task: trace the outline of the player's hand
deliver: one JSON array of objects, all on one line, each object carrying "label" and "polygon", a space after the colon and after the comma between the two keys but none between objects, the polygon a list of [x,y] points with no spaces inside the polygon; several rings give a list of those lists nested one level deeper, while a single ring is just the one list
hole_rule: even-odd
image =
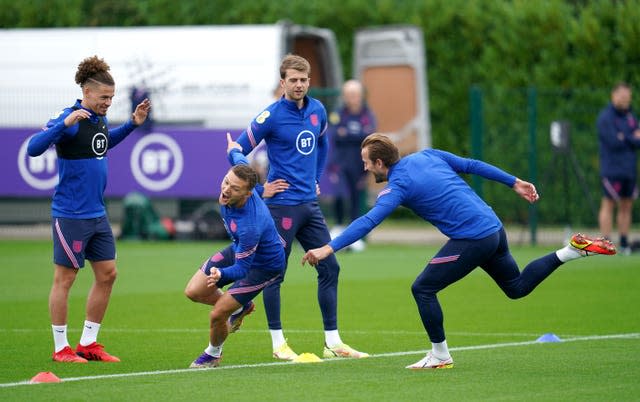
[{"label": "player's hand", "polygon": [[262,197],[265,198],[272,198],[275,194],[283,192],[289,188],[289,184],[283,179],[277,179],[271,182],[264,182],[264,189]]},{"label": "player's hand", "polygon": [[237,149],[241,151],[242,153],[242,148],[240,144],[234,141],[233,140],[230,133],[228,131],[227,134],[227,154],[229,154],[233,149]]},{"label": "player's hand", "polygon": [[220,279],[221,277],[221,273],[219,269],[215,267],[211,267],[210,274],[207,278],[207,287],[215,287]]},{"label": "player's hand", "polygon": [[71,113],[64,119],[64,123],[66,127],[69,127],[77,123],[82,120],[87,119],[89,118],[91,114],[88,110],[82,109],[79,109],[75,110]]},{"label": "player's hand", "polygon": [[308,250],[303,257],[301,262],[303,267],[307,261],[311,266],[316,266],[322,260],[333,254],[334,251],[328,244],[319,248]]},{"label": "player's hand", "polygon": [[146,119],[151,108],[151,104],[150,99],[146,98],[137,105],[132,115],[132,120],[134,124],[138,126],[144,123]]},{"label": "player's hand", "polygon": [[516,178],[516,181],[513,187],[514,191],[518,194],[523,198],[531,203],[535,202],[540,198],[535,187],[532,183],[527,182],[520,179]]}]

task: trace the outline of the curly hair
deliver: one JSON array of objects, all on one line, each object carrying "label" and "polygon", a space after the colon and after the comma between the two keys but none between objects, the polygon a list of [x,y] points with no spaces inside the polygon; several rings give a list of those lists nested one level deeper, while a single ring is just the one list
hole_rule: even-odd
[{"label": "curly hair", "polygon": [[110,68],[108,64],[102,59],[97,56],[93,56],[84,59],[78,66],[74,81],[82,87],[89,81],[91,81],[110,86],[115,86],[115,81],[109,72]]}]

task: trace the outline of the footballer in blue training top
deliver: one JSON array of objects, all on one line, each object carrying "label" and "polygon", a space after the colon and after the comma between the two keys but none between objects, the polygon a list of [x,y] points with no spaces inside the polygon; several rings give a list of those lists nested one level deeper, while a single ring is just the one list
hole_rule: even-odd
[{"label": "footballer in blue training top", "polygon": [[[329,144],[326,134],[328,124],[326,111],[321,102],[307,95],[310,83],[310,63],[298,55],[286,55],[280,66],[280,83],[284,95],[259,114],[237,140],[246,156],[263,140],[266,144],[269,164],[265,194],[267,186],[275,186],[274,194],[265,199],[277,228],[286,245],[285,253],[288,259],[294,240],[298,240],[305,250],[321,246],[331,239],[322,211],[317,203],[318,185],[325,166]],[[337,320],[337,291],[339,268],[336,258],[328,258],[317,267],[318,279],[318,297],[325,333],[325,342],[323,353],[325,357],[338,357],[359,358],[369,356],[344,344],[339,336]],[[297,357],[284,338],[280,316],[280,281],[275,282],[264,290],[263,295],[268,324],[272,338],[273,356],[281,360],[292,360]]]},{"label": "footballer in blue training top", "polygon": [[[49,299],[54,345],[53,360],[59,362],[84,363],[91,360],[118,362],[119,358],[108,353],[96,340],[117,273],[115,241],[106,212],[103,196],[107,183],[107,151],[122,141],[137,127],[145,122],[151,108],[150,100],[145,99],[135,106],[130,120],[117,128],[109,129],[106,115],[115,94],[115,82],[109,71],[111,67],[102,59],[95,56],[84,59],[78,66],[74,80],[81,86],[83,97],[48,121],[46,127],[30,139],[27,150],[31,157],[42,155],[52,144],[56,147],[59,181],[52,199],[52,221],[54,264],[54,279]],[[79,270],[84,267],[85,259],[90,261],[95,277],[87,302],[85,323],[82,336],[75,351],[70,347],[67,337],[67,316],[69,291]]]},{"label": "footballer in blue training top", "polygon": [[[239,150],[239,145],[233,141],[228,133],[228,157],[233,166],[223,178],[219,199],[221,214],[227,231],[233,242],[231,246],[212,255],[191,278],[185,290],[186,296],[194,301],[215,306],[210,316],[210,341],[208,346],[200,356],[189,366],[195,368],[218,367],[222,358],[222,348],[229,332],[234,332],[238,330],[244,318],[254,310],[255,306],[252,300],[267,286],[280,278],[286,265],[283,241],[279,236],[268,209],[255,189],[258,179],[257,172],[250,167],[246,158]],[[233,283],[225,293],[221,291],[222,287]]]},{"label": "footballer in blue training top", "polygon": [[453,368],[453,361],[447,345],[443,323],[443,313],[437,297],[438,292],[466,276],[478,266],[487,272],[509,298],[516,299],[526,296],[540,283],[565,262],[592,254],[615,254],[615,247],[607,239],[591,239],[581,234],[574,235],[567,246],[530,262],[521,273],[510,252],[506,234],[501,222],[494,212],[469,186],[458,174],[470,173],[505,184],[526,200],[533,203],[539,199],[535,186],[482,161],[463,158],[441,150],[428,149],[400,158],[398,149],[388,137],[375,133],[366,138],[361,145],[361,156],[366,170],[372,173],[377,183],[389,182],[379,194],[375,205],[368,213],[351,223],[341,235],[322,247],[308,251],[303,258],[303,264],[308,261],[313,265],[364,236],[401,205],[410,209],[426,221],[430,222],[449,238],[414,281],[411,289],[432,348],[423,359],[406,367],[412,369]]}]

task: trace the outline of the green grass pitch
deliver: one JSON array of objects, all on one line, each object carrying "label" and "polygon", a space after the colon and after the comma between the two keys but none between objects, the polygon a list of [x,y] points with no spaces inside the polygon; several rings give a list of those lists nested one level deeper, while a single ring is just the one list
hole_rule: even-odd
[{"label": "green grass pitch", "polygon": [[[4,241],[0,242],[3,269],[0,296],[0,401],[70,400],[193,401],[202,400],[300,401],[305,400],[352,401],[455,400],[504,401],[616,401],[640,400],[640,256],[591,257],[564,265],[525,299],[510,301],[480,268],[440,293],[448,341],[456,365],[452,370],[410,371],[403,367],[420,359],[429,347],[409,286],[435,251],[436,247],[370,245],[364,253],[338,253],[342,268],[339,292],[339,325],[343,341],[372,355],[371,359],[328,361],[308,365],[274,362],[261,296],[257,298],[257,311],[246,319],[241,330],[227,339],[221,368],[195,371],[186,368],[203,351],[208,339],[208,307],[188,301],[183,294],[184,286],[205,258],[226,244],[176,242],[158,243],[118,242],[119,275],[98,341],[123,360],[118,364],[91,363],[79,366],[51,362],[52,342],[47,303],[52,274],[50,241]],[[323,332],[316,296],[315,270],[300,266],[301,250],[294,249],[283,290],[282,322],[290,345],[298,352],[322,353]],[[70,296],[69,341],[74,347],[80,338],[86,295],[93,276],[88,265],[80,274]],[[553,250],[547,247],[516,247],[512,252],[522,267],[531,259]],[[61,384],[25,384],[35,374],[49,370],[64,380]],[[535,343],[537,337],[552,332],[565,341],[557,343]]]}]

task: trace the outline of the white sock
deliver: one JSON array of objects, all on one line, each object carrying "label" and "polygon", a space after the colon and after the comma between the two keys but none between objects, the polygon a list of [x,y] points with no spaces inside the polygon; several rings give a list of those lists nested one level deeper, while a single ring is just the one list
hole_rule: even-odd
[{"label": "white sock", "polygon": [[211,342],[206,349],[205,348],[204,352],[211,356],[216,357],[220,357],[222,353],[222,345],[216,347],[216,346],[211,345]]},{"label": "white sock", "polygon": [[450,358],[450,355],[446,339],[442,342],[438,343],[432,343],[432,354],[436,357],[442,360],[444,360]]},{"label": "white sock", "polygon": [[277,330],[270,330],[272,341],[273,350],[275,351],[276,350],[286,343],[286,338],[285,340],[282,328]]},{"label": "white sock", "polygon": [[580,252],[581,251],[570,245],[568,245],[556,251],[556,254],[559,260],[564,263],[565,262],[585,256]]},{"label": "white sock", "polygon": [[334,347],[343,343],[340,337],[338,330],[337,329],[335,330],[325,330],[325,342],[326,346],[330,348]]},{"label": "white sock", "polygon": [[58,352],[67,346],[70,346],[67,339],[67,325],[52,325],[52,330],[54,342],[54,348],[56,353]]},{"label": "white sock", "polygon": [[97,341],[97,337],[101,324],[85,320],[82,335],[79,343],[83,346],[87,346],[92,343]]}]

